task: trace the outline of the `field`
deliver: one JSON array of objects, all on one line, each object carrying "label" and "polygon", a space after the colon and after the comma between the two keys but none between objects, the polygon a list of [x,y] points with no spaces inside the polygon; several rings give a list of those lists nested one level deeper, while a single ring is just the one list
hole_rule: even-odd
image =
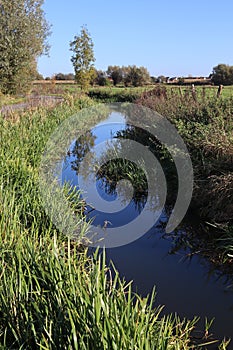
[{"label": "field", "polygon": [[[155,88],[157,86],[162,86],[174,91],[176,94],[181,90],[184,94],[186,90],[191,90],[191,85],[185,86],[180,86],[168,84],[157,84],[155,85],[149,85],[142,87],[129,87],[127,88],[121,85],[116,87],[112,86],[108,87],[101,87],[97,86],[90,88],[90,91],[98,91],[98,90],[106,92],[111,92],[113,94],[123,93],[125,91],[136,93],[141,93],[148,90]],[[58,82],[52,81],[50,82],[46,82],[35,84],[33,89],[36,93],[41,92],[62,93],[75,93],[80,92],[80,87],[77,85],[72,83]],[[207,96],[212,97],[217,96],[218,86],[212,86],[208,85],[204,86],[198,86],[198,84],[195,88],[198,94],[202,94],[204,89]],[[233,96],[233,86],[223,86],[222,97],[229,97]]]},{"label": "field", "polygon": [[[154,85],[150,85],[142,87],[128,87],[120,86],[102,87],[96,86],[89,89],[91,96],[96,97],[103,100],[105,95],[108,100],[110,95],[114,100],[114,96],[119,99],[119,95],[127,95],[127,97],[131,99],[140,96],[140,94],[146,91],[151,90],[159,86],[165,87],[173,93],[179,95],[180,93],[184,94],[188,91],[191,91],[191,86],[180,86],[168,84],[158,84]],[[50,81],[40,81],[36,82],[32,85],[31,90],[28,96],[33,95],[56,95],[65,97],[71,95],[78,95],[81,91],[80,87],[72,82],[60,81],[56,81],[52,80]],[[210,86],[196,86],[195,89],[199,97],[204,95],[210,98],[217,96],[218,88],[217,86]],[[26,101],[28,97],[24,96],[14,97],[0,94],[0,107]],[[224,86],[222,93],[222,97],[225,98],[233,97],[233,86]]]}]

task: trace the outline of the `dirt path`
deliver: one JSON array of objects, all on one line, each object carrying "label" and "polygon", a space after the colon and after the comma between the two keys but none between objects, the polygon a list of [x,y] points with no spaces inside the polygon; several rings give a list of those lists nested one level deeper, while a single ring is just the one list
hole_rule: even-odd
[{"label": "dirt path", "polygon": [[64,101],[64,97],[54,96],[32,96],[28,97],[26,102],[9,105],[4,106],[0,109],[0,113],[5,117],[16,111],[24,111],[31,108],[35,107],[44,106],[55,106],[55,105]]}]

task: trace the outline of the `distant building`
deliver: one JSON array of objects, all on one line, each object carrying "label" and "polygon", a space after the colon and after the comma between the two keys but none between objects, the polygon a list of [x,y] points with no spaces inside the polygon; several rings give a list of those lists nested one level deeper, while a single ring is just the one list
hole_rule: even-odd
[{"label": "distant building", "polygon": [[178,82],[178,78],[176,77],[172,77],[168,79],[167,83],[177,83]]},{"label": "distant building", "polygon": [[211,80],[210,77],[201,77],[203,76],[197,77],[192,77],[188,76],[190,77],[172,77],[168,79],[167,83],[172,84],[180,83],[182,80],[182,84],[195,84],[195,83],[200,85],[203,84],[211,84]]}]

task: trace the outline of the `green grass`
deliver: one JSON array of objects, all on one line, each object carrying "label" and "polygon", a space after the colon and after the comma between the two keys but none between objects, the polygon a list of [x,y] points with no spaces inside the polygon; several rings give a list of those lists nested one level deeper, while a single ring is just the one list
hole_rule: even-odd
[{"label": "green grass", "polygon": [[[97,86],[89,88],[89,96],[99,101],[104,102],[132,102],[139,97],[141,93],[151,90],[154,88],[159,86],[166,87],[166,89],[171,91],[179,96],[181,90],[183,94],[191,90],[191,86],[181,86],[165,84],[157,84],[155,85],[150,85],[142,87],[129,87],[119,86],[101,87]],[[38,84],[33,85],[31,89],[31,93],[38,95],[56,95],[65,97],[71,95],[77,97],[81,92],[80,86],[76,84],[66,84],[64,83],[60,84],[52,80],[48,83],[44,83]],[[207,98],[217,97],[218,86],[195,86],[196,91],[198,96],[201,97],[204,93]],[[21,102],[26,99],[22,97],[19,97],[0,95],[0,106],[8,105]],[[222,93],[222,97],[225,98],[233,97],[233,86],[224,86]]]},{"label": "green grass", "polygon": [[[93,93],[97,92],[103,95],[105,94],[111,96],[126,94],[130,95],[139,94],[143,92],[147,91],[159,86],[165,87],[169,90],[173,90],[175,93],[179,94],[180,88],[183,93],[191,90],[191,86],[181,86],[165,84],[158,84],[154,85],[149,85],[141,87],[127,87],[121,86],[113,87],[115,86],[105,87],[101,87],[97,86],[89,88],[89,92]],[[68,84],[60,84],[58,83],[54,84],[51,80],[51,84],[42,84],[34,85],[33,90],[38,93],[45,93],[45,94],[49,92],[54,93],[68,93],[75,94],[80,93],[81,89],[80,89],[79,85],[75,84],[74,85]],[[204,90],[207,97],[217,97],[218,86],[200,86],[196,85],[195,88],[198,94],[202,95]],[[222,97],[229,97],[233,96],[233,86],[223,86]]]},{"label": "green grass", "polygon": [[[209,98],[212,98],[217,96],[218,88],[218,86],[202,86],[198,85],[194,87],[199,97],[202,97],[204,93],[204,95]],[[187,92],[191,91],[192,87],[190,85],[184,86],[171,85],[167,84],[165,85],[163,84],[159,86],[163,86],[167,89],[171,91],[172,91],[178,95],[180,94],[180,88],[182,92],[184,95],[187,90]],[[222,95],[220,95],[224,98],[233,97],[233,86],[224,86],[222,91]]]},{"label": "green grass", "polygon": [[8,95],[4,95],[0,93],[0,108],[6,105],[10,105],[20,103],[24,101],[26,99],[22,97],[17,97]]},{"label": "green grass", "polygon": [[7,349],[94,349],[98,350],[107,349],[187,349],[192,348],[190,342],[190,334],[196,324],[197,318],[191,321],[181,320],[176,316],[160,316],[161,308],[153,309],[153,298],[141,298],[132,294],[131,286],[121,281],[117,272],[113,278],[106,266],[104,258],[95,254],[92,259],[88,258],[85,252],[81,253],[79,247],[69,241],[63,241],[55,235],[36,235],[21,231],[20,238],[16,235],[4,238],[1,243],[1,265],[0,304],[1,310],[0,333],[1,345]]},{"label": "green grass", "polygon": [[[0,161],[0,349],[91,349],[100,350],[118,349],[146,350],[152,349],[161,350],[196,349],[209,340],[204,335],[198,345],[191,335],[198,319],[182,320],[176,315],[161,316],[161,308],[153,309],[154,295],[142,298],[132,293],[131,286],[120,279],[117,270],[113,275],[110,269],[106,266],[104,254],[100,256],[97,251],[92,257],[88,257],[85,249],[81,246],[79,241],[70,241],[68,237],[61,234],[46,215],[41,202],[37,183],[39,162],[46,143],[51,133],[62,121],[82,108],[93,105],[92,101],[84,95],[77,100],[73,99],[68,103],[50,110],[40,109],[6,119],[0,118],[0,134],[1,140]],[[90,123],[90,126],[98,121],[98,116],[94,116],[89,120],[80,120],[77,128],[82,128],[83,123]],[[77,214],[82,219],[82,209]],[[219,348],[224,349],[224,342]]]}]

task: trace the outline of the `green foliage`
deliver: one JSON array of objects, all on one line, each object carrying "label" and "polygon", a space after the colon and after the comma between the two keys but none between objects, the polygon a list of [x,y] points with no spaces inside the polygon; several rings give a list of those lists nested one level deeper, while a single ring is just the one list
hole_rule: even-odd
[{"label": "green foliage", "polygon": [[42,11],[43,0],[13,0],[11,1],[5,0],[0,1],[0,50],[1,54],[0,61],[0,89],[5,93],[11,93],[24,92],[27,90],[29,81],[33,80],[36,74],[36,60],[38,56],[48,51],[48,46],[46,39],[49,34],[49,26],[45,19],[43,9]]},{"label": "green foliage", "polygon": [[94,55],[93,47],[93,43],[89,33],[86,27],[82,27],[80,35],[76,35],[73,40],[70,44],[70,50],[74,52],[71,58],[71,61],[73,65],[75,73],[75,80],[81,85],[81,89],[86,90],[90,84],[90,83],[93,78],[93,64],[95,60]]},{"label": "green foliage", "polygon": [[144,67],[129,66],[128,69],[128,73],[126,76],[124,81],[125,81],[126,86],[127,86],[131,85],[135,87],[140,86],[146,85],[146,84],[150,83],[150,75],[147,69]]},{"label": "green foliage", "polygon": [[121,67],[117,66],[109,66],[107,70],[107,75],[112,79],[114,86],[115,86],[120,83],[123,82],[123,69]]},{"label": "green foliage", "polygon": [[111,84],[111,83],[106,73],[100,70],[96,72],[96,79],[95,81],[97,85],[102,86],[110,86]]},{"label": "green foliage", "polygon": [[219,84],[226,85],[232,85],[233,83],[233,66],[231,66],[224,64],[220,64],[213,68],[213,71],[211,79],[215,85],[221,85]]},{"label": "green foliage", "polygon": [[54,78],[56,79],[54,80],[74,80],[74,74],[72,73],[67,74],[59,73],[57,74],[56,74]]},{"label": "green foliage", "polygon": [[88,96],[98,101],[105,102],[134,102],[140,95],[142,91],[142,88],[113,88],[109,87],[107,88],[103,88],[99,89],[95,88],[94,89],[90,89],[88,93]]},{"label": "green foliage", "polygon": [[193,204],[198,207],[200,213],[203,218],[228,225],[232,221],[233,203],[233,165],[232,161],[233,157],[233,98],[218,98],[214,96],[206,98],[205,94],[199,88],[194,99],[191,89],[184,90],[181,96],[179,89],[171,90],[159,87],[151,91],[144,93],[136,102],[154,110],[164,116],[174,124],[187,146],[193,163],[195,176],[194,183]]},{"label": "green foliage", "polygon": [[121,66],[123,67],[115,66],[109,66],[106,73],[112,80],[114,85],[115,86],[120,83],[124,83],[126,87],[127,86],[132,86],[136,87],[145,85],[151,82],[150,74],[149,74],[148,70],[144,67],[137,67],[135,65],[131,66]]},{"label": "green foliage", "polygon": [[127,349],[132,350],[151,349],[166,350],[191,349],[190,334],[195,326],[197,319],[190,321],[180,319],[176,316],[164,316],[159,319],[161,308],[153,309],[154,294],[151,299],[134,296],[131,290],[131,286],[120,280],[119,275],[116,271],[114,278],[105,264],[105,257],[100,256],[96,253],[92,259],[87,257],[86,251],[81,253],[78,245],[68,240],[61,241],[55,233],[51,238],[46,234],[39,238],[34,234],[29,235],[21,231],[21,236],[15,235],[10,239],[9,234],[1,241],[0,266],[0,300],[1,316],[0,325],[1,329],[0,344],[8,349],[81,349],[85,350],[90,349],[102,350],[115,349]]}]

